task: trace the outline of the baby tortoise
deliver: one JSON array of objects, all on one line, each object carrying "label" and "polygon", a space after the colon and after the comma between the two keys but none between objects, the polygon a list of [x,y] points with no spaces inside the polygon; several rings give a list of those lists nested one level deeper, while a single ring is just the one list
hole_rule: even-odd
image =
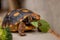
[{"label": "baby tortoise", "polygon": [[40,15],[39,15],[35,13],[30,10],[26,9],[16,9],[18,10],[13,10],[7,14],[6,15],[2,23],[3,28],[7,27],[5,26],[8,25],[11,31],[14,32],[18,31],[21,36],[24,36],[25,35],[24,31],[29,30],[33,30],[35,27],[33,25],[32,26],[30,22],[32,22],[34,20],[40,20]]}]

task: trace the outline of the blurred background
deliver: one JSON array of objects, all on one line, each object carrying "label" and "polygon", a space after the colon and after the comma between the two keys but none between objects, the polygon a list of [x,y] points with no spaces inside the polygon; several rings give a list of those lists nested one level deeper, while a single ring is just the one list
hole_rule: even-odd
[{"label": "blurred background", "polygon": [[23,6],[24,0],[0,0],[0,11],[2,11],[3,9],[3,11],[7,10],[11,10],[16,9],[23,8]]},{"label": "blurred background", "polygon": [[47,20],[48,21],[50,25],[52,30],[53,30],[58,34],[60,35],[60,0],[0,0],[0,19],[3,20],[5,14],[12,10],[16,9],[25,8],[29,9],[39,14],[40,16],[41,14],[41,18]]}]

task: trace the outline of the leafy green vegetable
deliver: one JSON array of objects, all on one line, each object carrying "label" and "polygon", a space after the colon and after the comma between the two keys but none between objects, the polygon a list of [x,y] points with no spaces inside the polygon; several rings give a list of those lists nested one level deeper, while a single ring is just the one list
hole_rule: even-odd
[{"label": "leafy green vegetable", "polygon": [[36,21],[31,22],[32,25],[36,27],[38,27],[38,29],[42,32],[48,32],[48,31],[50,27],[50,26],[47,21],[40,19],[42,20]]},{"label": "leafy green vegetable", "polygon": [[7,27],[4,29],[2,29],[1,25],[0,28],[0,40],[12,40],[12,35],[8,27]]},{"label": "leafy green vegetable", "polygon": [[36,27],[38,27],[38,22],[37,21],[34,21],[30,23]]},{"label": "leafy green vegetable", "polygon": [[50,27],[50,26],[47,21],[43,20],[41,20],[37,21],[41,23],[41,26],[38,26],[41,31],[44,32],[48,32],[48,31]]},{"label": "leafy green vegetable", "polygon": [[6,29],[6,34],[7,40],[12,40],[12,35],[8,26],[7,28],[6,26],[5,31]]}]

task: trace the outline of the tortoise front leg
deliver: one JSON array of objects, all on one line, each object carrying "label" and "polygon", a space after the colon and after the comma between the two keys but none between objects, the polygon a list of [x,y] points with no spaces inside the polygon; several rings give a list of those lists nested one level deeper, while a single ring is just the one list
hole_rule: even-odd
[{"label": "tortoise front leg", "polygon": [[18,31],[21,36],[25,36],[25,32],[24,34],[25,28],[25,24],[22,22],[19,24]]}]

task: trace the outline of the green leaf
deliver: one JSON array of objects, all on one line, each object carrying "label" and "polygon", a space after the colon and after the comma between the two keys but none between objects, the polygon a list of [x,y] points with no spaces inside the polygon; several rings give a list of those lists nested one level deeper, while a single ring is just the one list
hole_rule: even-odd
[{"label": "green leaf", "polygon": [[37,21],[41,23],[41,26],[38,26],[41,31],[44,32],[48,32],[48,31],[50,28],[50,26],[48,22],[44,20],[40,19],[42,20]]},{"label": "green leaf", "polygon": [[34,21],[30,23],[32,24],[32,25],[36,27],[38,27],[38,22],[36,21]]},{"label": "green leaf", "polygon": [[2,28],[0,25],[0,39],[3,40],[12,40],[12,35],[9,28],[7,27],[3,29]]}]

